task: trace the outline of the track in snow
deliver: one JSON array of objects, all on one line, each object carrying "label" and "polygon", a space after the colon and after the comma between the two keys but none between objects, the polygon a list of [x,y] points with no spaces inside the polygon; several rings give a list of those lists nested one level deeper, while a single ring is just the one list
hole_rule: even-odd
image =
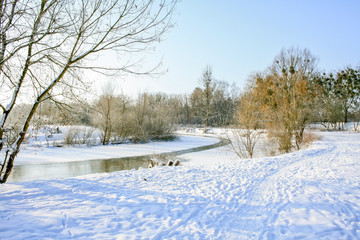
[{"label": "track in snow", "polygon": [[237,239],[360,239],[360,147],[359,134],[346,133],[322,133],[324,139],[308,149],[276,157],[239,160],[233,160],[234,155],[224,148],[183,155],[184,160],[189,160],[181,167],[166,167],[136,171],[128,171],[105,174],[98,174],[75,178],[0,185],[0,236],[6,239],[39,239],[43,238],[64,239]]}]

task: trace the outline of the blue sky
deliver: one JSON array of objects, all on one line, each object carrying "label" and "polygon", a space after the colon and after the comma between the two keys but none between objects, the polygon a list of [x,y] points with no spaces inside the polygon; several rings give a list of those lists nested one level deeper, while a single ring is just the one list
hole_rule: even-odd
[{"label": "blue sky", "polygon": [[154,54],[147,58],[148,63],[153,63],[163,58],[163,69],[168,69],[167,73],[158,78],[143,77],[138,79],[128,78],[120,83],[123,93],[134,94],[144,91],[155,92],[162,91],[170,94],[181,93],[190,93],[198,85],[201,74],[206,65],[210,65],[213,70],[213,74],[216,79],[231,83],[235,82],[239,87],[243,87],[249,74],[256,71],[262,71],[269,65],[282,48],[296,47],[307,48],[319,59],[319,68],[327,71],[336,70],[348,65],[356,66],[360,65],[360,1],[354,0],[303,0],[294,1],[277,0],[273,1],[257,0],[250,1],[234,0],[182,0],[178,5],[177,12],[174,17],[175,27],[167,34],[162,42],[158,45]]}]

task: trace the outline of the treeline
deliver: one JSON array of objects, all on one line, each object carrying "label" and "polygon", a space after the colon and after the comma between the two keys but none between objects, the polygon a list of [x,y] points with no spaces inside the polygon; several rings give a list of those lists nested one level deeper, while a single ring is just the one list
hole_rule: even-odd
[{"label": "treeline", "polygon": [[[110,85],[104,87],[103,92],[99,97],[90,103],[85,101],[62,104],[49,100],[43,101],[37,112],[31,124],[36,128],[46,125],[80,125],[91,126],[98,129],[101,133],[99,137],[102,144],[117,143],[129,140],[135,142],[146,142],[150,140],[167,139],[174,139],[172,133],[176,126],[180,125],[203,126],[227,126],[232,123],[238,102],[239,90],[233,85],[229,85],[227,82],[215,80],[212,76],[211,69],[208,67],[204,73],[210,74],[206,84],[201,80],[199,86],[195,88],[191,94],[174,95],[170,95],[162,93],[141,93],[135,99],[123,94],[113,94],[114,87]],[[27,111],[28,105],[21,105],[18,109],[17,114]],[[16,124],[16,117],[14,117],[13,126],[17,125],[21,126],[21,123]]]},{"label": "treeline", "polygon": [[[268,137],[276,142],[280,152],[288,152],[295,148],[299,149],[303,141],[305,128],[311,123],[321,124],[328,129],[343,129],[345,123],[350,121],[356,123],[355,128],[359,127],[360,117],[360,68],[346,67],[335,72],[322,72],[317,69],[318,59],[311,54],[308,49],[291,48],[282,50],[274,59],[272,64],[264,71],[255,73],[250,76],[244,89],[240,92],[236,86],[223,81],[219,81],[214,78],[210,67],[206,67],[200,77],[199,85],[190,94],[174,95],[169,95],[162,93],[143,93],[134,98],[122,94],[118,95],[114,94],[112,85],[105,87],[101,96],[91,102],[74,102],[66,104],[48,100],[42,102],[32,122],[34,126],[55,124],[66,125],[82,125],[91,126],[101,131],[100,138],[102,144],[130,140],[136,142],[145,142],[151,139],[162,139],[171,138],[174,126],[185,125],[208,127],[223,127],[232,126],[247,130],[239,136],[246,137],[251,140],[257,129],[265,129]],[[27,105],[20,105],[12,118],[12,128],[16,129],[17,121],[16,116],[26,112]]]}]

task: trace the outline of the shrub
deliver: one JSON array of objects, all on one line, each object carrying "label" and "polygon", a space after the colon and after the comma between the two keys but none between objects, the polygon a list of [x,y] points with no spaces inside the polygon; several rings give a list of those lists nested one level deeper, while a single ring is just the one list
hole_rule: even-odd
[{"label": "shrub", "polygon": [[316,141],[317,141],[321,140],[321,136],[318,135],[312,132],[304,132],[303,140],[302,145],[303,146],[307,146]]}]

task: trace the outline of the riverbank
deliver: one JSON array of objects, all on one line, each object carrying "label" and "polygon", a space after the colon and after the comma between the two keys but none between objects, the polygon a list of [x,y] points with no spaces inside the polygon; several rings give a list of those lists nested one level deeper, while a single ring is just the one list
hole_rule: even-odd
[{"label": "riverbank", "polygon": [[138,156],[153,154],[157,154],[182,150],[214,144],[220,141],[220,140],[214,137],[209,137],[185,135],[180,135],[178,140],[164,142],[156,141],[145,143],[127,143],[111,145],[84,146],[62,147],[35,147],[27,146],[21,150],[16,159],[15,165],[33,164],[37,164],[59,162],[68,162],[90,160],[101,159],[118,158]]},{"label": "riverbank", "polygon": [[[220,139],[210,139],[202,137],[190,136],[178,136],[176,142],[170,142],[164,146],[164,142],[157,142],[156,151],[154,151],[154,144],[150,155],[148,151],[149,143],[145,147],[144,144],[138,145],[131,144],[131,149],[138,149],[130,152],[129,153],[127,148],[123,145],[115,147],[105,154],[95,155],[101,159],[92,159],[88,160],[84,159],[87,155],[84,156],[83,152],[91,151],[91,148],[82,148],[82,152],[77,154],[76,158],[81,160],[74,161],[74,158],[70,158],[65,161],[56,158],[60,156],[67,151],[80,151],[74,148],[63,149],[62,153],[59,150],[52,153],[55,157],[52,157],[43,152],[43,156],[48,156],[48,158],[43,158],[43,161],[31,161],[32,158],[22,165],[15,165],[7,182],[9,183],[33,180],[45,180],[50,179],[74,177],[97,173],[110,172],[143,168],[149,167],[150,160],[161,156],[170,158],[174,161],[180,155],[202,151],[227,145],[229,141]],[[112,156],[108,154],[113,154],[114,158],[104,158],[104,156]],[[102,149],[109,149],[109,146],[102,146]],[[101,153],[100,149],[97,149],[96,154]],[[122,156],[127,153],[134,156]],[[47,151],[52,150],[48,148]]]}]

